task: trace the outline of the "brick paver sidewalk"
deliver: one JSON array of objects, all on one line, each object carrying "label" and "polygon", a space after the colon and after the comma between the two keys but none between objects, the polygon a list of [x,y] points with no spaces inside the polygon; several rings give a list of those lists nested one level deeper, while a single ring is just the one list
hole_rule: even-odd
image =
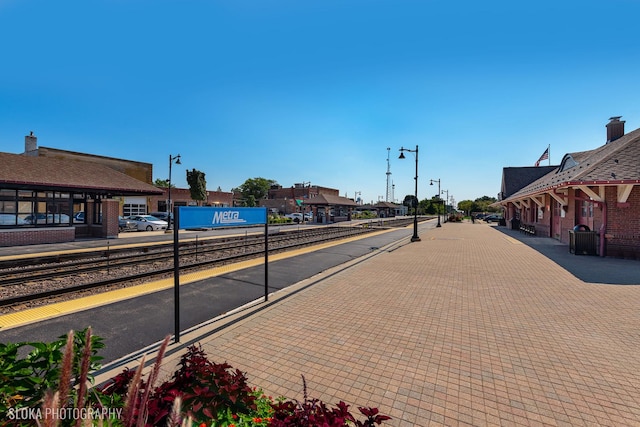
[{"label": "brick paver sidewalk", "polygon": [[262,387],[268,395],[302,399],[302,374],[306,378],[309,395],[333,405],[342,400],[355,406],[374,406],[394,418],[383,425],[396,426],[458,425],[493,426],[640,426],[640,286],[587,285],[536,251],[485,224],[448,224],[421,234],[422,242],[409,243],[396,250],[382,253],[330,277],[200,342],[215,362],[225,361],[246,372],[252,384]]}]

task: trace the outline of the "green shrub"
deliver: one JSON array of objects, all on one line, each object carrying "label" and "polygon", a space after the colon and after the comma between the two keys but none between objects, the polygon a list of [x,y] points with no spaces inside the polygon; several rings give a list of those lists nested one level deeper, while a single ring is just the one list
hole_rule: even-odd
[{"label": "green shrub", "polygon": [[[61,375],[69,377],[70,381],[77,382],[81,375],[81,369],[88,335],[91,350],[86,361],[89,365],[89,369],[94,370],[100,368],[99,361],[103,358],[97,355],[97,351],[105,346],[100,337],[90,335],[90,328],[61,337],[57,340],[49,343],[35,342],[27,342],[0,344],[0,414],[10,414],[21,408],[34,408],[39,406],[47,390],[55,390],[59,388]],[[67,348],[71,345],[68,365],[63,373],[64,354],[63,349]]]}]

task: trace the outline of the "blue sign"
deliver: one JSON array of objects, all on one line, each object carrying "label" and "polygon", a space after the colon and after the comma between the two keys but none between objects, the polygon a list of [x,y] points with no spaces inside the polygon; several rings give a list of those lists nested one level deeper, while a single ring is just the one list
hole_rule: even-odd
[{"label": "blue sign", "polygon": [[267,207],[249,208],[244,207],[226,208],[198,207],[178,207],[178,221],[177,228],[181,229],[196,228],[208,228],[265,224],[267,223]]}]

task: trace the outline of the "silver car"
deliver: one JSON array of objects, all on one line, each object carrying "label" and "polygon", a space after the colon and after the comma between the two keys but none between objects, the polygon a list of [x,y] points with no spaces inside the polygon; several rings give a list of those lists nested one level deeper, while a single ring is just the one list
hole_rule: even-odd
[{"label": "silver car", "polygon": [[158,231],[167,229],[168,224],[167,222],[150,215],[138,215],[126,218],[136,222],[138,231]]}]

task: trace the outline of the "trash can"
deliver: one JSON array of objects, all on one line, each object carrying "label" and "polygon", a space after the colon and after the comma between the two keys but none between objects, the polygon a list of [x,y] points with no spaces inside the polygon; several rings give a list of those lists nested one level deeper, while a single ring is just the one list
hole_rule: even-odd
[{"label": "trash can", "polygon": [[569,233],[570,253],[578,255],[597,255],[598,249],[598,234],[594,231],[576,231],[574,227],[574,230],[570,230]]},{"label": "trash can", "polygon": [[514,230],[519,230],[520,228],[520,220],[516,218],[512,218],[511,221],[511,229]]}]

